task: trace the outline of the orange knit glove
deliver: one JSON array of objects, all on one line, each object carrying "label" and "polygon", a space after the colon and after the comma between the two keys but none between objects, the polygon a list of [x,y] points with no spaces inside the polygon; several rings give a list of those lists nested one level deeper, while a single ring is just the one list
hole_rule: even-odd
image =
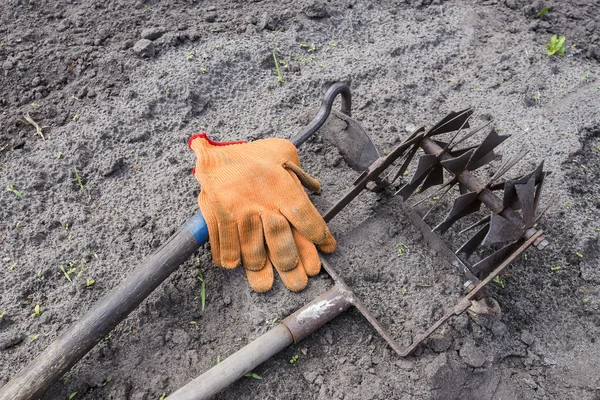
[{"label": "orange knit glove", "polygon": [[213,262],[218,266],[229,269],[243,263],[250,286],[257,292],[270,291],[274,279],[273,268],[274,266],[286,287],[295,292],[305,288],[309,277],[319,273],[321,265],[315,245],[324,253],[335,251],[336,243],[325,222],[310,201],[302,185],[314,192],[320,191],[320,183],[301,170],[297,150],[293,144],[287,140],[274,138],[247,143],[243,142],[214,142],[203,133],[194,135],[188,140],[188,146],[196,153],[197,159],[194,174],[202,186],[198,204],[208,226]]}]

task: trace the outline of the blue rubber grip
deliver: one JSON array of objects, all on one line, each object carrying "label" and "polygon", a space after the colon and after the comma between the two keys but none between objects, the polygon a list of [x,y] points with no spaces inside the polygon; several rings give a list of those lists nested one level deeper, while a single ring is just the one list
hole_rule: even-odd
[{"label": "blue rubber grip", "polygon": [[209,237],[207,224],[200,211],[199,211],[191,217],[184,223],[184,227],[196,238],[197,242],[201,245],[207,242]]}]

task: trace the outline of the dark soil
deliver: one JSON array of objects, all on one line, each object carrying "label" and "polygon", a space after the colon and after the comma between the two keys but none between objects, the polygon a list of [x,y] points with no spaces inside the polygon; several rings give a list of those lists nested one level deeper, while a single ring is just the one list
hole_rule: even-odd
[{"label": "dark soil", "polygon": [[[498,130],[514,135],[501,146],[494,168],[525,147],[531,152],[510,174],[515,177],[544,161],[550,171],[542,204],[553,204],[540,223],[552,245],[542,251],[530,250],[503,274],[504,287],[493,284],[487,293],[501,304],[502,316],[487,320],[464,314],[447,324],[409,358],[399,359],[355,309],[347,312],[299,344],[288,348],[253,371],[263,379],[242,378],[216,398],[316,399],[599,399],[600,247],[600,19],[597,2],[586,0],[556,2],[544,16],[535,17],[549,3],[516,0],[447,2],[422,0],[373,4],[354,1],[240,2],[153,1],[132,3],[118,0],[77,2],[5,0],[0,6],[0,187],[16,190],[0,190],[0,387],[4,384],[154,251],[197,209],[198,185],[191,172],[195,157],[185,144],[191,134],[205,130],[217,140],[251,140],[267,137],[289,138],[310,121],[328,84],[341,80],[351,86],[354,101],[353,116],[366,128],[382,153],[388,151],[416,125],[432,125],[450,111],[474,106],[479,123],[493,116]],[[105,399],[156,399],[177,389],[263,333],[332,285],[324,272],[301,293],[289,293],[279,281],[268,294],[252,293],[241,269],[226,272],[211,265],[208,249],[201,249],[47,393],[43,399]],[[363,194],[329,225],[339,241],[339,249],[329,260],[400,343],[406,346],[461,297],[463,278],[438,252],[431,250],[403,213],[398,198],[387,192]],[[347,191],[357,174],[344,163],[338,151],[317,137],[299,149],[304,168],[323,183],[323,195],[311,197],[323,212]],[[553,33],[567,36],[565,55],[548,57],[545,47]],[[201,311],[199,270],[207,283],[206,310]],[[442,238],[454,249],[463,239],[454,229]],[[283,85],[278,82],[272,56],[274,50],[282,64]],[[431,226],[440,221],[447,209],[440,209],[426,220]],[[27,114],[43,128],[43,139],[23,117]],[[403,244],[408,250],[399,256],[396,245]],[[39,304],[40,316],[31,316]]]}]

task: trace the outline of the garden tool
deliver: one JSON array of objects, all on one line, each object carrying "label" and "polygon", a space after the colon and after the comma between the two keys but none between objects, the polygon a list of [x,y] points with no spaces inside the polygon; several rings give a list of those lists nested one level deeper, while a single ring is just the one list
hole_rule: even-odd
[{"label": "garden tool", "polygon": [[[419,158],[414,175],[396,191],[405,201],[417,191],[422,192],[438,184],[447,192],[458,183],[460,193],[447,217],[432,230],[413,208],[404,203],[402,207],[410,219],[422,232],[432,248],[447,256],[466,275],[465,296],[426,332],[418,336],[410,346],[404,348],[398,344],[343,281],[341,277],[326,260],[322,259],[323,266],[335,283],[333,287],[285,319],[280,324],[169,396],[173,400],[200,400],[210,398],[286,347],[298,342],[352,306],[356,307],[395,352],[402,357],[408,356],[432,333],[449,319],[470,309],[475,312],[486,312],[486,303],[482,300],[485,287],[531,245],[541,250],[548,244],[543,232],[533,225],[545,211],[537,212],[543,182],[548,173],[543,171],[542,164],[533,172],[514,179],[501,182],[497,181],[525,155],[524,151],[508,162],[484,185],[472,172],[496,159],[494,149],[509,137],[497,135],[492,128],[480,145],[458,150],[454,147],[490,125],[470,130],[459,139],[459,135],[468,129],[473,109],[451,113],[430,129],[418,128],[387,155],[379,158],[357,178],[352,189],[324,215],[327,222],[364,190],[380,190],[391,187],[394,181],[405,174],[418,149],[422,148],[425,154]],[[492,213],[464,231],[482,226],[454,255],[434,231],[446,232],[461,218],[477,211],[484,203]],[[486,244],[509,243],[477,263],[470,265],[468,259],[475,249]],[[431,139],[443,134],[451,135],[447,142]],[[496,196],[493,191],[504,189],[503,200]],[[449,171],[450,179],[444,184],[444,170]]]},{"label": "garden tool", "polygon": [[[61,376],[86,354],[104,337],[114,328],[202,245],[208,240],[208,229],[204,218],[201,213],[197,213],[186,221],[145,263],[139,266],[122,282],[97,303],[92,309],[63,333],[47,348],[12,378],[0,390],[0,399],[21,400],[32,400],[39,397]],[[342,98],[342,113],[349,117],[351,106],[350,89],[345,85],[337,82],[328,89],[318,113],[309,126],[289,141],[296,146],[302,144],[322,126],[331,111],[333,101],[339,94]],[[367,160],[374,161],[378,155],[367,135],[361,139],[362,146],[366,155],[359,154],[358,160]],[[360,137],[362,131],[354,131],[355,123],[344,128],[350,137]]]}]

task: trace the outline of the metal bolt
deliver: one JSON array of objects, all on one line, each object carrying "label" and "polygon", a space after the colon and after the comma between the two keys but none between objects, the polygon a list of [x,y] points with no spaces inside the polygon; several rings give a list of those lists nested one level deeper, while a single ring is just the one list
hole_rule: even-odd
[{"label": "metal bolt", "polygon": [[549,244],[548,240],[544,239],[535,247],[539,250],[543,250],[546,246],[550,245]]},{"label": "metal bolt", "polygon": [[476,286],[471,280],[467,280],[463,285],[466,294],[472,291]]}]

